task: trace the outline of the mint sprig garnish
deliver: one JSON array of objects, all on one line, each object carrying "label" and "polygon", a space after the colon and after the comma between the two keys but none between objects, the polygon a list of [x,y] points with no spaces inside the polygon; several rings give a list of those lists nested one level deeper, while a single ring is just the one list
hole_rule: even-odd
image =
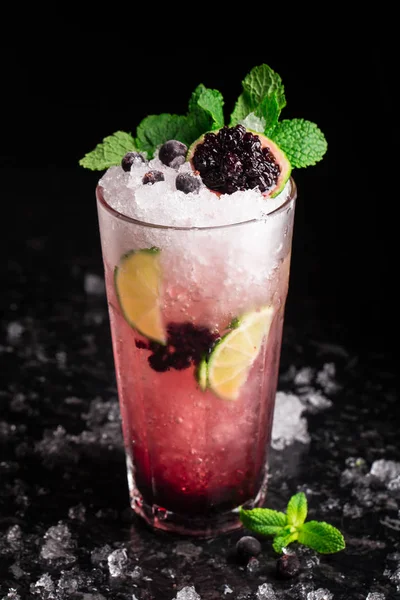
[{"label": "mint sprig garnish", "polygon": [[[302,119],[279,120],[281,111],[286,105],[285,92],[281,77],[266,64],[262,64],[253,68],[242,82],[242,91],[235,104],[234,109],[228,121],[231,127],[241,122],[245,127],[270,138],[279,146],[287,156],[293,168],[300,168],[314,165],[321,160],[327,149],[327,142],[321,130],[312,122]],[[119,165],[124,155],[130,151],[145,152],[148,158],[152,157],[159,146],[171,139],[176,139],[189,146],[207,132],[217,130],[224,126],[224,99],[218,90],[210,89],[201,84],[193,92],[188,104],[188,112],[184,115],[164,113],[145,117],[138,126],[135,135],[119,131],[107,138],[78,162],[81,166],[94,170],[103,170],[115,165]]]},{"label": "mint sprig garnish", "polygon": [[332,525],[322,521],[306,521],[308,507],[306,495],[301,492],[291,497],[287,506],[286,513],[264,508],[257,508],[249,510],[240,509],[240,520],[246,528],[256,533],[267,536],[273,536],[273,548],[277,553],[281,553],[291,543],[296,541],[323,554],[335,553],[345,548],[345,541],[340,531]]}]

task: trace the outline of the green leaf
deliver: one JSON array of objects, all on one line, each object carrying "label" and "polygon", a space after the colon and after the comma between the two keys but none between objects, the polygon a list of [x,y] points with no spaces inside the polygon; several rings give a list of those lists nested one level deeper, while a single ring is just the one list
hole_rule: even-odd
[{"label": "green leaf", "polygon": [[265,98],[264,99],[259,106],[256,111],[256,115],[265,119],[265,124],[264,131],[265,135],[269,136],[269,133],[275,128],[278,123],[280,112],[279,104],[277,99],[277,95],[275,92],[274,94]]},{"label": "green leaf", "polygon": [[345,548],[345,542],[343,536],[339,530],[325,522],[309,521],[298,527],[298,542],[313,549],[320,553],[327,554],[337,552]]},{"label": "green leaf", "polygon": [[288,524],[297,527],[301,526],[304,522],[307,516],[307,499],[304,493],[300,492],[292,496],[289,501],[286,512]]},{"label": "green leaf", "polygon": [[278,102],[279,109],[283,109],[286,104],[286,101],[281,77],[266,64],[262,64],[253,68],[243,81],[243,89],[250,99],[253,105],[253,106],[261,104],[265,97],[271,96],[275,94]]},{"label": "green leaf", "polygon": [[250,530],[263,535],[276,535],[280,533],[287,523],[287,518],[285,513],[269,509],[261,508],[257,508],[249,510],[245,510],[241,508],[239,514],[240,519],[244,526]]},{"label": "green leaf", "polygon": [[207,88],[202,84],[200,84],[193,93],[189,103],[189,116],[197,116],[198,120],[202,120],[204,124],[200,133],[200,135],[206,131],[220,129],[224,124],[224,118],[223,109],[224,101],[221,93],[217,90]]},{"label": "green leaf", "polygon": [[136,150],[134,139],[131,134],[117,130],[114,134],[103,139],[102,143],[98,144],[94,150],[86,154],[79,162],[80,165],[91,170],[103,170],[115,165],[119,165],[124,155],[128,152]]},{"label": "green leaf", "polygon": [[278,553],[282,553],[284,548],[285,548],[291,543],[298,539],[298,531],[291,531],[291,527],[285,527],[281,534],[276,536],[273,542],[273,549]]},{"label": "green leaf", "polygon": [[242,82],[243,92],[239,97],[232,112],[230,124],[232,126],[237,124],[243,120],[252,112],[256,112],[261,104],[265,101],[265,98],[275,97],[279,113],[286,104],[283,84],[280,76],[275,72],[265,63],[252,69]]},{"label": "green leaf", "polygon": [[315,123],[302,119],[294,119],[280,121],[270,135],[271,139],[277,143],[287,156],[293,168],[299,168],[314,165],[321,160],[327,149],[327,143],[324,135]]},{"label": "green leaf", "polygon": [[248,115],[255,111],[256,107],[252,107],[250,100],[246,98],[244,94],[241,94],[236,102],[233,112],[232,112],[229,125],[232,127],[243,121]]},{"label": "green leaf", "polygon": [[186,125],[186,117],[182,116],[164,113],[159,115],[151,115],[143,119],[139,125],[136,132],[136,141],[137,148],[141,151],[146,151],[151,158],[156,148],[168,140],[175,139],[187,144],[185,133]]}]

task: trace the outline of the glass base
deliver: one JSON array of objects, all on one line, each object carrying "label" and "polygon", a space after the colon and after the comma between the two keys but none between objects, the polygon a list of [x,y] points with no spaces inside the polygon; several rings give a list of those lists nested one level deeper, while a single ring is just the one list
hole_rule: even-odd
[{"label": "glass base", "polygon": [[[239,517],[239,507],[218,514],[199,516],[178,514],[168,510],[155,504],[151,506],[145,503],[137,490],[133,489],[131,495],[131,505],[134,512],[142,518],[150,526],[155,529],[178,534],[208,538],[234,531],[243,527]],[[243,504],[244,508],[249,509],[262,506],[266,497],[267,485],[267,476],[264,481],[259,492],[254,500],[250,500]]]}]

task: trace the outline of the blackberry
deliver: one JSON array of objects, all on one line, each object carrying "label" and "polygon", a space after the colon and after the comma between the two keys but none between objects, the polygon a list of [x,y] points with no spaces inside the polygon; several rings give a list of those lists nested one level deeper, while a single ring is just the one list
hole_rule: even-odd
[{"label": "blackberry", "polygon": [[203,141],[196,146],[192,160],[194,168],[198,171],[204,184],[210,189],[222,193],[230,194],[236,191],[257,188],[263,193],[269,191],[276,185],[281,172],[281,168],[274,155],[269,148],[263,147],[259,136],[248,131],[241,125],[233,127],[224,127],[217,133],[209,133],[205,135]]},{"label": "blackberry", "polygon": [[289,579],[293,577],[297,576],[300,571],[300,563],[299,559],[296,554],[284,554],[277,560],[276,567],[276,573],[279,578],[284,579]]},{"label": "blackberry", "polygon": [[177,175],[175,184],[177,189],[185,193],[185,194],[192,193],[198,193],[201,185],[200,180],[194,176],[188,173],[181,173]]},{"label": "blackberry", "polygon": [[176,169],[185,162],[188,149],[186,145],[181,142],[177,140],[169,140],[162,145],[159,151],[159,158],[163,164],[171,167]]},{"label": "blackberry", "polygon": [[165,179],[164,175],[161,171],[155,170],[153,170],[148,172],[144,175],[142,179],[142,183],[146,185],[152,185],[157,182],[164,181]]},{"label": "blackberry", "polygon": [[129,152],[122,158],[121,165],[122,169],[126,172],[130,171],[132,167],[135,163],[138,165],[142,163],[145,163],[146,161],[144,157],[141,153],[135,152]]},{"label": "blackberry", "polygon": [[242,536],[236,544],[236,550],[237,554],[240,559],[247,559],[258,556],[261,552],[261,544],[257,539],[252,536]]},{"label": "blackberry", "polygon": [[[167,344],[164,346],[155,342],[149,342],[148,349],[152,352],[148,359],[150,365],[155,371],[164,372],[173,368],[177,370],[182,370],[194,365],[198,365],[204,354],[208,354],[211,350],[219,336],[215,333],[211,332],[207,327],[197,326],[189,322],[185,323],[174,323],[170,322],[167,327]],[[141,342],[136,341],[136,346],[142,348],[147,347]]]}]

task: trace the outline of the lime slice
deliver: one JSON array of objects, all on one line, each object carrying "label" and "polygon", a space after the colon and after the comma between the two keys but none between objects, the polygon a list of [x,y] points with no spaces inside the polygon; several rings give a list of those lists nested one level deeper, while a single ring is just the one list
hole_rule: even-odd
[{"label": "lime slice", "polygon": [[224,399],[231,400],[237,399],[241,388],[247,379],[250,369],[258,355],[264,338],[268,335],[273,318],[274,312],[274,306],[266,306],[259,310],[244,315],[236,321],[236,328],[226,334],[216,345],[212,351],[208,360],[208,384],[215,394]]},{"label": "lime slice", "polygon": [[207,361],[205,357],[203,357],[200,362],[195,373],[196,379],[198,383],[201,390],[204,391],[207,389],[208,381],[208,370]]},{"label": "lime slice", "polygon": [[130,251],[121,258],[119,265],[115,267],[114,279],[117,296],[122,312],[127,322],[140,333],[146,337],[162,344],[166,344],[166,334],[162,320],[161,307],[161,271],[159,259],[160,251],[157,247],[135,251]]}]

